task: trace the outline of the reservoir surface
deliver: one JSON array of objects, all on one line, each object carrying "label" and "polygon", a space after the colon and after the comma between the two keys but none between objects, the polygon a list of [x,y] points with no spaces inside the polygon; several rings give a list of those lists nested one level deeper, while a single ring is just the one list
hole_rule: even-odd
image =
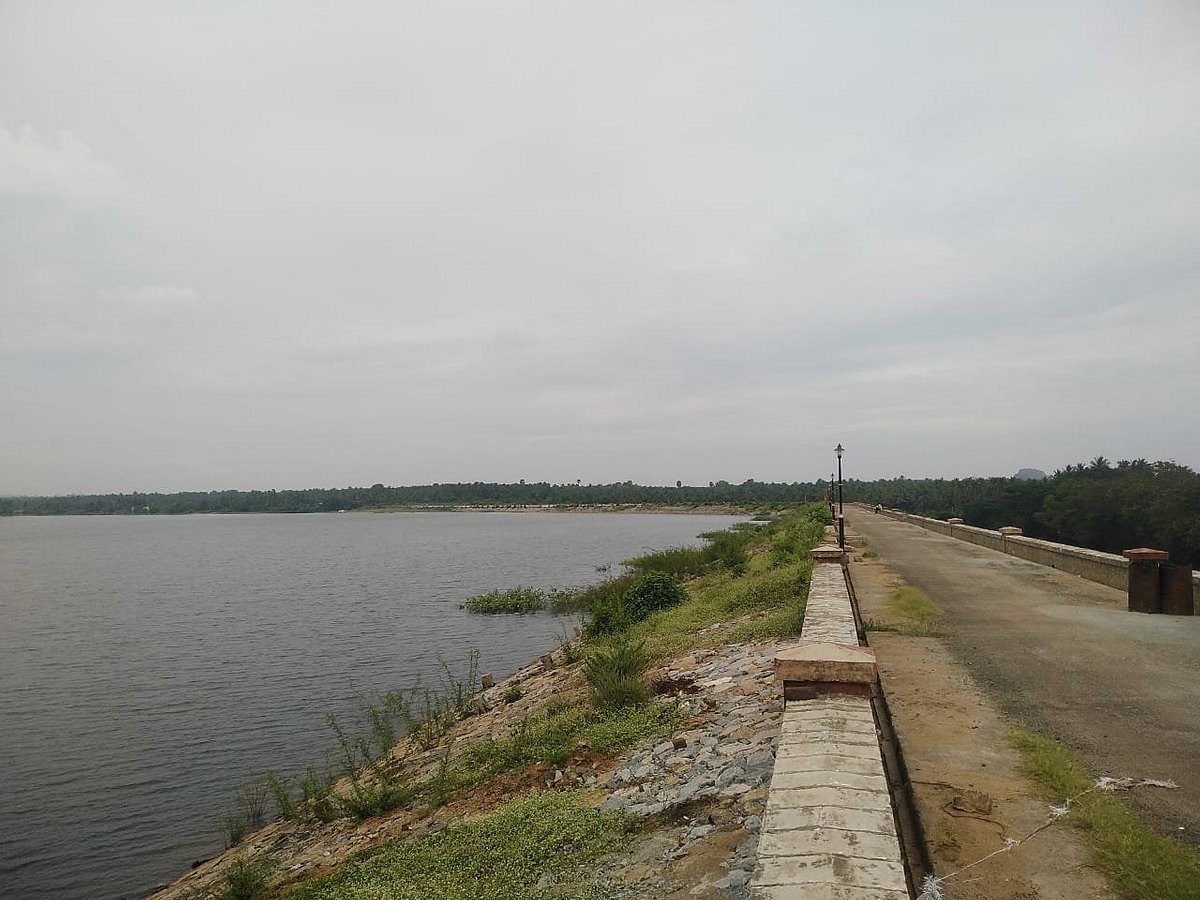
[{"label": "reservoir surface", "polygon": [[729,527],[739,517],[691,515],[409,512],[368,514],[0,518],[0,898],[111,898],[141,895],[221,849],[218,816],[231,811],[238,787],[270,770],[289,775],[323,763],[334,738],[324,721],[329,711],[350,723],[364,700],[437,678],[441,663],[464,673],[471,650],[480,652],[479,669],[502,677],[560,643],[577,621],[547,614],[478,617],[458,608],[468,596],[495,588],[579,586],[607,577],[596,570],[651,549],[697,543],[699,533]]}]

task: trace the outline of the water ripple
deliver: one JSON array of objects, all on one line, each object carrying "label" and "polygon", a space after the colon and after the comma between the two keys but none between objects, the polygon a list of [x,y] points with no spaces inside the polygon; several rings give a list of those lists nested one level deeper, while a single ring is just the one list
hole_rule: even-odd
[{"label": "water ripple", "polygon": [[478,647],[482,669],[499,675],[513,670],[556,644],[564,621],[548,615],[496,618],[471,617],[457,607],[471,593],[519,584],[550,587],[595,581],[595,568],[653,547],[680,544],[732,521],[729,517],[430,513],[385,515],[0,518],[0,771],[5,774],[4,802],[0,804],[0,896],[34,899],[132,896],[182,872],[192,859],[210,856],[220,845],[214,817],[230,805],[239,785],[269,769],[293,773],[322,760],[331,740],[323,720],[328,710],[349,721],[364,698],[437,676],[440,656],[455,666]]}]

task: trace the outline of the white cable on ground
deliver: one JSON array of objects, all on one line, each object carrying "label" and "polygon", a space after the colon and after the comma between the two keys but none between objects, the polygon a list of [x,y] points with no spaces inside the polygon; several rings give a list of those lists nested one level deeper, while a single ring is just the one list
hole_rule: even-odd
[{"label": "white cable on ground", "polygon": [[1061,805],[1050,805],[1049,818],[1022,839],[1004,838],[1004,846],[948,875],[939,877],[927,873],[922,884],[922,891],[916,900],[947,900],[943,888],[944,883],[996,856],[1019,847],[1030,840],[1039,833],[1068,814],[1073,804],[1082,797],[1097,790],[1108,793],[1144,786],[1177,789],[1178,785],[1170,780],[1148,779],[1102,776],[1096,779],[1092,787],[1067,800]]}]

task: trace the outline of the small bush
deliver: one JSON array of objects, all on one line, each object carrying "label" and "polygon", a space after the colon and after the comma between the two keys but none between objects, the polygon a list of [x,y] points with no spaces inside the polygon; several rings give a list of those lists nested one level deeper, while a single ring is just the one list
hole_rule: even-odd
[{"label": "small bush", "polygon": [[242,855],[228,865],[222,873],[222,885],[217,894],[218,900],[253,900],[264,895],[270,877],[276,865],[269,859],[252,859]]},{"label": "small bush", "polygon": [[282,818],[291,820],[297,818],[296,803],[292,794],[292,784],[291,779],[278,777],[275,772],[267,772],[265,776],[266,786],[274,801],[277,814]]},{"label": "small bush", "polygon": [[239,843],[250,830],[249,825],[244,816],[240,814],[223,814],[218,817],[217,824],[224,848],[229,849]]},{"label": "small bush", "polygon": [[518,685],[514,685],[506,690],[502,697],[503,701],[507,703],[513,703],[521,699],[523,695],[522,689]]},{"label": "small bush", "polygon": [[640,577],[628,590],[624,596],[624,605],[631,620],[635,622],[644,620],[657,611],[675,606],[687,600],[687,592],[674,576],[663,572],[650,572]]},{"label": "small bush", "polygon": [[620,598],[637,580],[639,576],[637,572],[628,572],[581,589],[575,595],[578,604],[577,608],[584,610],[593,610],[598,606],[614,598]]},{"label": "small bush", "polygon": [[632,623],[622,595],[609,595],[601,598],[591,606],[591,617],[584,628],[589,639],[618,634],[626,632]]},{"label": "small bush", "polygon": [[608,709],[642,705],[649,699],[649,690],[644,676],[650,661],[643,642],[636,644],[623,640],[619,640],[607,647],[594,650],[584,661],[583,668],[593,705],[598,709]]},{"label": "small bush", "polygon": [[267,787],[263,783],[257,782],[250,782],[241,787],[236,798],[236,804],[250,829],[256,829],[262,826],[266,820]]}]

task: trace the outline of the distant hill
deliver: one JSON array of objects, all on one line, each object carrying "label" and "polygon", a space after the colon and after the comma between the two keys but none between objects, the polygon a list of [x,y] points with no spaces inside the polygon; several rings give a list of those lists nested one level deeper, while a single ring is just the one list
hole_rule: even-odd
[{"label": "distant hill", "polygon": [[1016,479],[1025,481],[1046,479],[1048,476],[1044,471],[1034,468],[1022,468],[1012,477]]}]

